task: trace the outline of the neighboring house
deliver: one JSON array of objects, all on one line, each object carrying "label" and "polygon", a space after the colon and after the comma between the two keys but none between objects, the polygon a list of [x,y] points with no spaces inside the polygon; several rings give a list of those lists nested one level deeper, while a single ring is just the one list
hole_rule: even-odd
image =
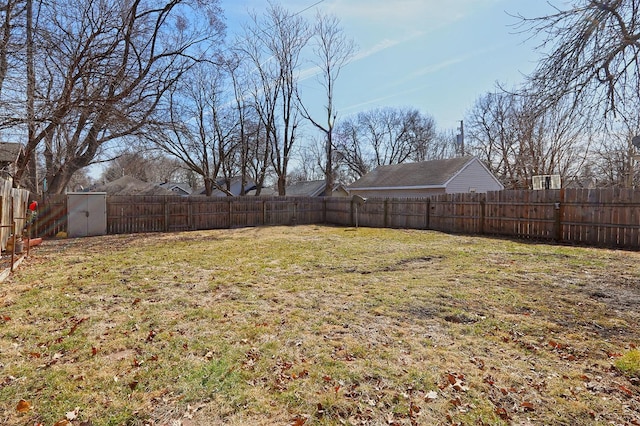
[{"label": "neighboring house", "polygon": [[475,192],[480,193],[503,190],[504,187],[482,162],[475,157],[468,156],[450,159],[380,166],[362,177],[347,188],[351,195],[358,195],[362,197],[402,198],[411,197],[423,197],[447,193],[466,193]]},{"label": "neighboring house", "polygon": [[177,195],[186,196],[190,195],[193,191],[189,185],[185,183],[178,183],[167,182],[159,184],[160,187],[171,190],[173,192]]},{"label": "neighboring house", "polygon": [[[235,196],[239,196],[241,192],[242,184],[242,177],[236,177],[231,179],[229,188],[229,192]],[[245,194],[252,190],[256,188],[255,184],[252,180],[248,180],[245,185]],[[211,196],[214,197],[224,197],[229,195],[219,190],[214,187]],[[220,178],[215,181],[217,185],[223,188],[227,188],[226,180],[224,178]],[[205,187],[196,190],[190,195],[206,195]]]},{"label": "neighboring house", "polygon": [[22,144],[17,143],[0,142],[0,177],[5,178],[12,178],[15,174],[17,167],[17,161],[23,149]]},{"label": "neighboring house", "polygon": [[[313,181],[300,181],[286,187],[286,196],[305,196],[309,197],[324,196],[326,185],[324,180],[317,180]],[[331,194],[332,197],[346,197],[350,195],[343,185],[335,184]]]}]

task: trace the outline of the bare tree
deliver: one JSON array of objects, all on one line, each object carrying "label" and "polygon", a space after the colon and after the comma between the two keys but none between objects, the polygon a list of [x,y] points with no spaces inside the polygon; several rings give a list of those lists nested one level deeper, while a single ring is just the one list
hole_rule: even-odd
[{"label": "bare tree", "polygon": [[336,82],[341,70],[356,51],[355,43],[345,35],[337,17],[318,13],[313,31],[314,37],[314,49],[315,64],[319,69],[318,79],[325,92],[326,100],[323,119],[315,120],[301,102],[304,116],[323,134],[325,141],[324,157],[325,195],[330,196],[333,190],[335,173],[333,160],[334,154],[334,146],[333,135],[337,113],[334,103],[334,94]]},{"label": "bare tree", "polygon": [[638,150],[632,143],[634,137],[640,135],[640,116],[638,112],[640,105],[640,98],[635,105],[628,99],[624,104],[624,109],[620,108],[618,112],[618,119],[613,121],[608,132],[599,132],[593,137],[597,139],[590,160],[587,177],[598,186],[633,188],[640,185],[640,167]]},{"label": "bare tree", "polygon": [[115,180],[123,176],[131,176],[145,182],[155,183],[174,182],[184,177],[184,168],[178,159],[161,154],[155,153],[151,151],[147,152],[133,151],[125,151],[118,156],[107,163],[107,167],[103,171],[101,180],[108,182]]},{"label": "bare tree", "polygon": [[337,148],[340,160],[345,163],[355,178],[360,177],[375,167],[381,165],[396,164],[413,161],[423,161],[431,159],[437,150],[432,150],[436,139],[435,122],[432,117],[424,114],[415,109],[387,107],[361,113],[354,117],[349,117],[341,122],[338,127]]},{"label": "bare tree", "polygon": [[211,196],[214,189],[229,193],[224,186],[218,183],[218,178],[223,177],[228,181],[235,172],[234,158],[237,145],[236,129],[238,121],[228,101],[226,90],[228,75],[225,68],[208,63],[201,63],[184,75],[182,81],[167,92],[165,116],[160,121],[156,131],[152,136],[152,142],[163,151],[178,158],[185,166],[201,177],[204,183],[206,196]]},{"label": "bare tree", "polygon": [[507,188],[528,188],[531,176],[543,174],[559,174],[566,178],[574,178],[587,158],[590,139],[590,130],[586,126],[587,122],[576,116],[570,104],[558,103],[554,107],[541,111],[536,110],[527,97],[506,92],[486,93],[478,99],[466,120],[468,145],[488,166]]},{"label": "bare tree", "polygon": [[536,18],[520,17],[521,28],[544,40],[541,46],[545,54],[535,71],[529,77],[529,83],[536,93],[540,107],[547,108],[563,99],[569,99],[571,103],[587,105],[605,113],[616,113],[620,103],[627,99],[637,99],[640,92],[640,20],[638,15],[640,0],[575,0],[565,9],[556,9],[556,13]]},{"label": "bare tree", "polygon": [[348,117],[338,123],[335,141],[337,157],[338,162],[346,167],[348,171],[348,175],[352,180],[356,180],[361,177],[373,168],[373,164],[370,156],[368,147],[365,143],[365,139],[360,128],[356,117]]},{"label": "bare tree", "polygon": [[[218,18],[220,11],[215,0],[206,6],[196,0],[174,0],[159,4],[150,0],[73,0],[64,3],[50,2],[41,4],[38,27],[34,29],[34,44],[37,68],[36,102],[34,116],[35,128],[26,145],[25,153],[19,160],[16,182],[24,175],[36,149],[43,144],[49,193],[61,193],[75,172],[91,164],[111,144],[117,144],[125,138],[141,134],[167,91],[200,59],[212,42],[220,36],[222,27]],[[187,16],[196,17],[188,21]]]},{"label": "bare tree", "polygon": [[310,36],[306,22],[300,16],[291,13],[277,5],[270,3],[264,17],[252,16],[252,25],[246,28],[244,53],[254,67],[255,83],[251,91],[256,102],[255,108],[264,128],[270,148],[270,159],[276,174],[279,195],[286,195],[286,179],[292,150],[295,145],[300,119],[298,111],[298,73],[301,62],[301,52],[306,45]]},{"label": "bare tree", "polygon": [[23,27],[26,16],[26,0],[8,0],[0,4],[0,94],[2,94],[4,83],[9,71],[9,63],[15,59],[15,55],[21,50],[26,41],[22,38],[23,34],[16,34],[21,26]]}]

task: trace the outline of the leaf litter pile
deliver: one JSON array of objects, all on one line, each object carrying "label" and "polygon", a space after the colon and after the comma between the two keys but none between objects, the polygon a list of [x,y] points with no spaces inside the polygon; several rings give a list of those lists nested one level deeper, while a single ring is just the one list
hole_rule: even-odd
[{"label": "leaf litter pile", "polygon": [[640,425],[640,329],[640,253],[531,243],[420,231],[299,226],[160,234],[127,235],[45,241],[0,288],[0,424],[57,426],[138,425],[518,425]]}]

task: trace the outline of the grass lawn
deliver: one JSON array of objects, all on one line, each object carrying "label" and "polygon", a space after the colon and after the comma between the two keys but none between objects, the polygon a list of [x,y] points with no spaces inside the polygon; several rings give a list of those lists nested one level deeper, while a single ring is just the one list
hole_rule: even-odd
[{"label": "grass lawn", "polygon": [[0,425],[88,426],[111,425],[501,425],[640,425],[640,253],[520,242],[487,238],[449,235],[430,231],[300,226],[157,234],[129,235],[45,241],[0,288]]}]

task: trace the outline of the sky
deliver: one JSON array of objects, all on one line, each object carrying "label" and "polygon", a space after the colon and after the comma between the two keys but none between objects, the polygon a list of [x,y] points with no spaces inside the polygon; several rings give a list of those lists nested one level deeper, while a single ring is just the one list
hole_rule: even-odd
[{"label": "sky", "polygon": [[[545,0],[283,0],[278,3],[292,13],[298,13],[312,22],[318,11],[332,14],[340,19],[345,35],[353,39],[358,48],[357,54],[342,70],[337,82],[335,100],[338,118],[379,107],[406,107],[415,108],[434,117],[439,130],[455,130],[478,97],[495,89],[497,81],[508,87],[514,87],[523,81],[523,75],[532,71],[541,53],[535,50],[537,44],[514,26],[519,20],[512,15],[531,17],[541,16],[554,11]],[[242,23],[248,20],[250,10],[260,14],[268,7],[266,0],[221,0],[230,39],[241,32]],[[301,81],[304,102],[321,109],[323,104],[322,89],[314,76]],[[558,0],[553,3],[560,6],[567,1]]]}]

